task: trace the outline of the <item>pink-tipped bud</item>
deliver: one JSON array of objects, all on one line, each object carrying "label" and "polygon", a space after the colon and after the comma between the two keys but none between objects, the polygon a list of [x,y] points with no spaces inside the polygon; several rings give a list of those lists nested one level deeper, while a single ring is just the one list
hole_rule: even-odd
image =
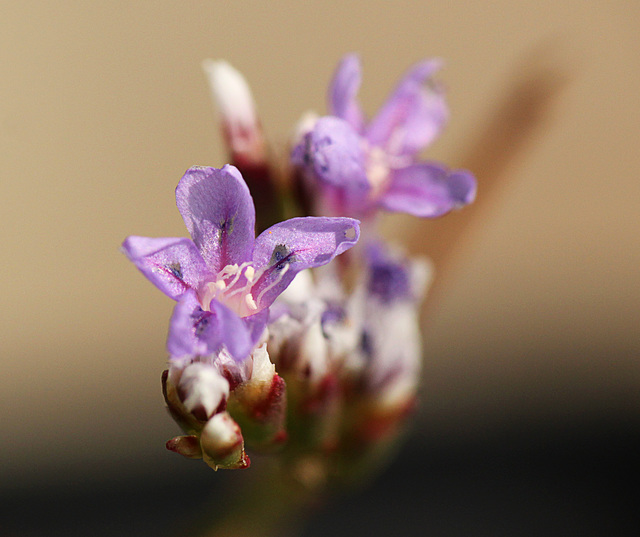
[{"label": "pink-tipped bud", "polygon": [[220,469],[237,469],[246,468],[250,465],[250,461],[244,450],[244,440],[240,428],[227,412],[222,412],[213,416],[207,423],[201,432],[200,441],[204,461],[215,470]]},{"label": "pink-tipped bud", "polygon": [[208,80],[213,98],[221,115],[225,139],[230,149],[233,163],[241,169],[247,166],[254,168],[263,166],[266,162],[266,154],[264,138],[256,112],[254,101],[250,88],[241,73],[224,61],[205,60],[202,65]]}]

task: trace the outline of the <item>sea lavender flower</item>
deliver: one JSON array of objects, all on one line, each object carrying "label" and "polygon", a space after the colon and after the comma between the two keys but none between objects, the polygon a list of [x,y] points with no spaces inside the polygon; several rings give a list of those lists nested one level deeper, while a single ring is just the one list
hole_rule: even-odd
[{"label": "sea lavender flower", "polygon": [[330,85],[328,97],[330,115],[322,117],[301,129],[303,133],[292,151],[292,162],[300,171],[307,188],[313,196],[317,190],[322,195],[318,210],[325,214],[371,216],[379,209],[395,212],[402,212],[421,217],[437,217],[473,201],[476,189],[475,178],[469,172],[462,170],[451,171],[441,164],[418,161],[418,154],[441,133],[448,116],[442,88],[431,79],[442,63],[437,60],[423,61],[410,68],[376,116],[367,123],[356,97],[361,81],[360,61],[356,55],[347,55],[340,63]]},{"label": "sea lavender flower", "polygon": [[[360,387],[367,398],[373,398],[379,408],[391,408],[404,405],[414,397],[420,375],[422,350],[419,319],[420,307],[431,279],[433,271],[428,260],[420,258],[410,260],[398,251],[381,242],[372,242],[367,245],[365,257],[366,272],[354,294],[353,316],[360,318],[361,337],[357,354],[360,360],[360,367],[353,367],[358,373]],[[377,315],[370,315],[369,311],[376,311]]]},{"label": "sea lavender flower", "polygon": [[227,165],[221,169],[198,167],[188,169],[176,188],[177,205],[192,238],[151,238],[130,236],[123,243],[124,252],[143,274],[162,291],[177,302],[171,321],[167,346],[172,360],[188,360],[196,356],[216,354],[225,348],[236,361],[244,360],[260,340],[268,319],[268,308],[301,270],[326,264],[337,255],[352,247],[359,238],[359,222],[353,219],[317,217],[295,218],[276,224],[254,238],[255,209],[248,189],[236,167]]},{"label": "sea lavender flower", "polygon": [[[475,194],[475,178],[467,171],[451,171],[441,164],[420,162],[417,155],[439,135],[448,116],[442,90],[431,78],[440,65],[436,60],[421,62],[410,69],[376,117],[367,122],[356,98],[361,79],[359,58],[351,54],[343,59],[329,87],[329,117],[308,116],[298,125],[290,169],[282,169],[270,161],[251,93],[242,75],[223,61],[203,63],[216,104],[221,112],[223,133],[233,167],[189,169],[176,188],[177,206],[193,239],[129,237],[122,246],[126,254],[155,285],[176,301],[168,336],[169,365],[163,376],[163,391],[169,412],[185,433],[168,441],[167,448],[189,458],[202,458],[211,468],[247,468],[250,462],[245,449],[267,452],[282,463],[281,470],[312,489],[344,481],[375,469],[396,440],[415,402],[421,368],[420,307],[430,272],[426,263],[406,258],[375,238],[328,267],[313,271],[357,243],[360,223],[349,218],[297,218],[282,222],[284,211],[371,219],[381,209],[434,218],[472,201]],[[248,190],[261,205],[257,216]],[[276,177],[302,179],[298,181],[275,181]],[[301,204],[296,209],[287,204],[294,199]]]}]

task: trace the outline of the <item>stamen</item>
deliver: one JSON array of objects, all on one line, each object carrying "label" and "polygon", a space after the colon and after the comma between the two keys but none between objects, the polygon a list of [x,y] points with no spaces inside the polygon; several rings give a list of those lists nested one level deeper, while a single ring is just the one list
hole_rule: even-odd
[{"label": "stamen", "polygon": [[285,274],[289,269],[290,265],[286,264],[280,272],[279,270],[278,278],[270,284],[261,291],[257,298],[256,302],[261,303],[262,298],[266,292],[267,292],[277,285],[282,279]]},{"label": "stamen", "polygon": [[239,268],[237,264],[232,264],[234,265],[229,264],[231,265],[227,265],[218,273],[218,277],[223,278],[230,275],[235,274],[239,271]]},{"label": "stamen", "polygon": [[239,267],[238,265],[234,265],[235,268],[234,277],[231,282],[230,281],[227,285],[228,288],[232,288],[237,282],[242,274],[242,270],[250,265],[250,262],[244,262],[246,263],[242,263]]},{"label": "stamen", "polygon": [[218,295],[221,290],[218,284],[220,282],[210,282],[206,284],[204,293],[200,300],[203,308],[206,311],[210,311],[209,306],[211,301]]},{"label": "stamen", "polygon": [[250,293],[245,296],[245,301],[250,310],[257,310],[258,308],[257,304],[256,303],[251,294],[252,293]]},{"label": "stamen", "polygon": [[[215,282],[208,282],[205,286],[201,301],[204,308],[208,310],[208,306],[213,299],[217,300],[238,313],[241,316],[249,315],[258,310],[258,306],[251,293],[251,289],[256,280],[261,277],[266,270],[263,268],[256,270],[251,261],[240,264],[227,265],[217,274]],[[242,276],[244,276],[243,285],[237,284]],[[271,285],[275,285],[282,278],[280,277]]]}]

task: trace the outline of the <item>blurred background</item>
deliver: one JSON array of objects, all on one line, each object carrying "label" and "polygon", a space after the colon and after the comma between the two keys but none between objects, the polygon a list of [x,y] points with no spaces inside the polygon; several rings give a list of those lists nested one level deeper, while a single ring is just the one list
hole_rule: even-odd
[{"label": "blurred background", "polygon": [[225,494],[239,474],[217,472],[166,451],[163,443],[178,431],[165,411],[160,386],[166,330],[173,303],[144,280],[118,249],[126,235],[185,236],[172,194],[178,180],[191,164],[222,166],[226,159],[200,61],[224,57],[249,79],[273,151],[282,151],[293,124],[306,109],[325,112],[325,91],[336,64],[345,52],[360,51],[364,67],[362,106],[373,114],[409,64],[432,55],[447,60],[439,78],[447,85],[452,116],[446,132],[425,156],[474,170],[479,180],[478,205],[434,223],[390,217],[386,230],[413,251],[434,255],[439,280],[425,312],[425,365],[421,407],[400,456],[365,489],[352,492],[317,510],[304,528],[305,535],[526,535],[632,535],[636,528],[632,498],[622,492],[640,445],[639,231],[640,172],[638,88],[640,84],[639,3],[630,1],[588,2],[576,0],[411,2],[293,2],[46,2],[2,2],[0,41],[0,169],[2,173],[1,247],[11,263],[1,273],[0,344],[0,535],[180,535],[182,522],[207,504],[209,494]]}]

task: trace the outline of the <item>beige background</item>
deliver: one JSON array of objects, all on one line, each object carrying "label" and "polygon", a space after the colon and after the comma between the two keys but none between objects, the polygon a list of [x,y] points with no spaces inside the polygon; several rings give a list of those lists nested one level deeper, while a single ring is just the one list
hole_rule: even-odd
[{"label": "beige background", "polygon": [[[79,2],[2,2],[0,41],[0,166],[3,190],[0,232],[5,262],[1,273],[0,344],[0,485],[19,475],[25,483],[61,470],[68,474],[104,478],[112,468],[133,468],[142,475],[167,456],[162,443],[177,430],[164,412],[159,380],[165,361],[164,340],[172,303],[142,278],[117,249],[126,235],[177,236],[186,234],[172,197],[175,184],[189,165],[224,165],[224,155],[200,63],[204,57],[225,58],[244,73],[252,85],[266,131],[278,148],[301,113],[311,107],[324,112],[324,93],[335,64],[345,52],[360,51],[364,64],[363,106],[372,113],[405,68],[420,58],[439,55],[448,62],[441,76],[449,88],[452,117],[448,130],[428,155],[459,166],[516,75],[541,60],[566,80],[543,125],[508,167],[499,188],[492,189],[447,274],[447,285],[425,328],[427,351],[421,418],[426,435],[461,434],[468,430],[491,429],[514,419],[552,420],[590,414],[638,416],[640,381],[638,323],[640,302],[638,224],[640,152],[638,147],[640,70],[638,32],[640,4],[632,1],[586,2],[577,0],[404,2]],[[429,232],[430,223],[418,223],[413,238]],[[479,199],[493,178],[480,176]],[[411,249],[429,252],[430,244],[413,243]],[[391,229],[406,229],[407,222],[394,219]],[[449,218],[453,227],[462,212]]]}]

